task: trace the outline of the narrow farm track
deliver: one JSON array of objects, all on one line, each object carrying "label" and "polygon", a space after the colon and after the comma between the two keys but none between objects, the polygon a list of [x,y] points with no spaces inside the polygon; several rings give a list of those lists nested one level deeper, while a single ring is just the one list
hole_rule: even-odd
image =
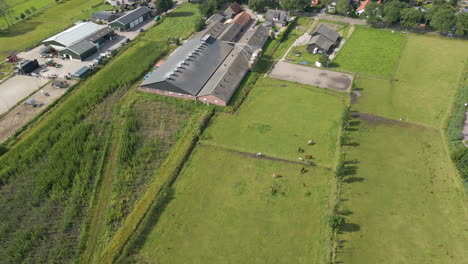
[{"label": "narrow farm track", "polygon": [[[287,163],[296,164],[304,166],[322,168],[326,169],[331,170],[331,168],[320,166],[313,165],[313,166],[309,165],[305,162],[295,161],[285,159],[271,156],[268,156],[262,153],[262,155],[258,156],[257,157],[256,153],[251,153],[233,149],[226,146],[223,146],[219,144],[211,143],[213,142],[200,141],[199,144],[205,145],[218,148],[229,152],[234,153],[240,154],[246,157],[257,159],[263,159],[267,160],[283,162]],[[313,162],[313,158],[311,161]]]}]

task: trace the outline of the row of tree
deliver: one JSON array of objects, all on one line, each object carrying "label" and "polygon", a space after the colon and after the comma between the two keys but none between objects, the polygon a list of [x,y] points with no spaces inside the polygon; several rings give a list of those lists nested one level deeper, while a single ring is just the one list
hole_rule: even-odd
[{"label": "row of tree", "polygon": [[24,12],[20,13],[19,16],[14,17],[13,13],[15,12],[7,2],[6,0],[0,0],[0,16],[5,22],[7,26],[11,26],[13,24],[14,20],[24,19],[27,15],[30,15],[38,10],[34,7],[31,7],[24,10]]},{"label": "row of tree", "polygon": [[382,22],[390,25],[395,24],[399,24],[405,27],[412,28],[417,28],[421,23],[428,24],[434,29],[439,32],[449,32],[455,27],[455,33],[459,35],[468,35],[468,13],[460,12],[456,13],[456,9],[453,5],[453,1],[438,0],[434,1],[432,8],[428,8],[424,12],[417,8],[409,7],[407,3],[395,0],[381,4],[374,2],[368,4],[363,15],[367,20],[369,24],[374,26]]}]

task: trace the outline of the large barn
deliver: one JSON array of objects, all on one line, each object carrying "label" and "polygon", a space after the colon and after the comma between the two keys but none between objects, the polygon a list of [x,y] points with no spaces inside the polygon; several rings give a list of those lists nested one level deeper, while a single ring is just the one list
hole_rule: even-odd
[{"label": "large barn", "polygon": [[[180,47],[157,69],[152,74],[152,75],[141,83],[140,89],[144,91],[170,96],[194,100],[217,105],[226,106],[238,87],[243,78],[252,67],[256,60],[260,55],[261,49],[268,38],[269,30],[261,25],[247,31],[238,43],[224,41],[208,34],[201,38],[196,38],[188,41]],[[217,35],[222,37],[222,33]]]},{"label": "large barn", "polygon": [[100,45],[114,36],[114,31],[110,27],[101,25],[91,22],[83,22],[85,23],[80,23],[62,32],[43,41],[43,45],[49,45],[59,52],[59,53],[63,58],[83,60],[99,50]]},{"label": "large barn", "polygon": [[146,20],[151,16],[151,9],[150,9],[146,7],[140,7],[118,18],[110,23],[109,26],[120,30],[123,31],[131,30],[132,29]]}]

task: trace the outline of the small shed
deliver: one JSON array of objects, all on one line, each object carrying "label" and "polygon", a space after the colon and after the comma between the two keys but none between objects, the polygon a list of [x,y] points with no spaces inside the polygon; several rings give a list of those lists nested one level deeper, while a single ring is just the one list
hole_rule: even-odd
[{"label": "small shed", "polygon": [[122,31],[130,30],[136,26],[140,24],[151,16],[151,11],[152,10],[147,7],[140,7],[124,15],[113,21],[108,25],[112,27],[112,28],[116,28],[121,30]]},{"label": "small shed", "polygon": [[84,66],[82,67],[75,72],[76,73],[71,74],[71,77],[77,79],[85,77],[88,72],[91,69],[87,66]]}]

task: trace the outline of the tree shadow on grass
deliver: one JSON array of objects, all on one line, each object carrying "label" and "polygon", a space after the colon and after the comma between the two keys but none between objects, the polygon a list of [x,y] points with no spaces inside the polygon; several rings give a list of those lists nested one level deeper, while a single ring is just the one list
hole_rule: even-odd
[{"label": "tree shadow on grass", "polygon": [[43,24],[43,22],[26,20],[24,21],[18,22],[18,23],[8,28],[9,29],[0,30],[0,38],[7,38],[14,37],[26,34],[31,31],[33,31],[37,28]]},{"label": "tree shadow on grass", "polygon": [[360,177],[349,177],[343,180],[344,183],[352,184],[351,183],[359,182],[363,182],[364,180],[364,178]]},{"label": "tree shadow on grass", "polygon": [[344,176],[355,175],[357,172],[358,167],[356,166],[350,165],[352,166],[347,165],[349,166],[345,166],[344,171]]},{"label": "tree shadow on grass", "polygon": [[169,17],[185,17],[194,15],[194,13],[192,12],[179,12],[175,11],[177,12],[172,12],[166,15]]},{"label": "tree shadow on grass", "polygon": [[346,232],[356,232],[360,230],[360,225],[353,223],[345,223],[340,227],[339,231],[343,233]]}]

